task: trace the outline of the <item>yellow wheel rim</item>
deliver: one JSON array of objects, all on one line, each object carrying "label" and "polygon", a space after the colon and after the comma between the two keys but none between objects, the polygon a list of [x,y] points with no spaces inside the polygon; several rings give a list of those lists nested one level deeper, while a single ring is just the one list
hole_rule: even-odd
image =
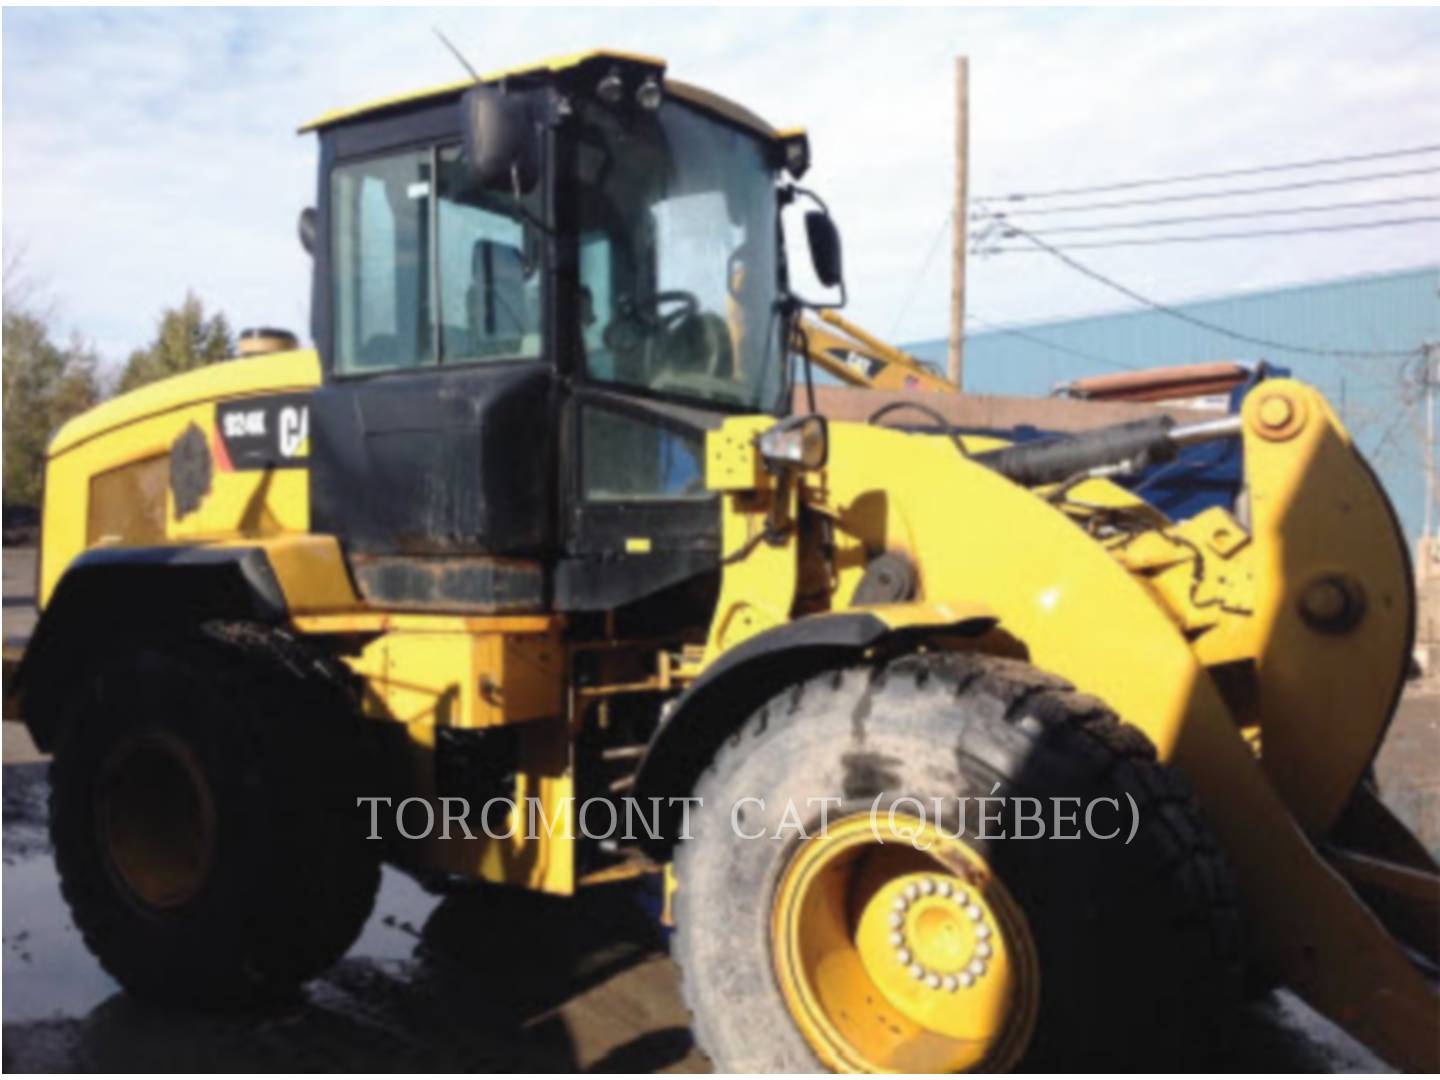
[{"label": "yellow wheel rim", "polygon": [[831,1069],[851,1072],[1004,1070],[1017,1063],[1033,1031],[1039,1003],[1039,967],[1033,939],[1023,913],[985,861],[965,843],[915,819],[896,816],[892,835],[888,819],[857,815],[833,824],[825,836],[804,841],[781,877],[771,917],[776,976],[793,1020],[817,1056]]},{"label": "yellow wheel rim", "polygon": [[102,770],[97,808],[102,849],[110,868],[135,898],[154,910],[178,907],[196,895],[209,874],[214,856],[216,827],[214,805],[202,769],[188,748],[167,734],[147,734],[125,740]]}]

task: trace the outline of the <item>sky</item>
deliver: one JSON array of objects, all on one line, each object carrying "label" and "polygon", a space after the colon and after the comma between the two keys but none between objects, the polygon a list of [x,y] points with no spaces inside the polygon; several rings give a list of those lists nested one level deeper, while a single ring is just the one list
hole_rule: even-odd
[{"label": "sky", "polygon": [[[732,97],[778,125],[809,128],[814,166],[805,183],[823,194],[843,232],[851,317],[896,342],[944,336],[949,322],[949,227],[954,171],[954,57],[970,57],[970,193],[981,197],[1410,148],[1440,141],[1440,10],[1172,9],[467,9],[6,9],[3,19],[3,238],[67,331],[80,332],[113,365],[150,337],[161,311],[192,289],[240,326],[308,327],[308,259],[296,241],[296,214],[314,200],[315,139],[294,129],[323,110],[461,78],[463,72],[431,31],[440,26],[482,71],[601,45],[665,57],[672,75]],[[1440,255],[1440,224],[1179,246],[1076,251],[1076,258],[1161,302],[1436,262]],[[1041,252],[970,259],[967,309],[988,323],[1017,323],[1130,306],[1128,301]],[[1245,209],[1440,194],[1438,174],[1251,198]],[[1309,218],[1334,222],[1440,214],[1438,202]],[[1350,166],[1350,173],[1440,165],[1440,154]],[[1284,176],[1236,180],[1231,187],[1286,180]],[[1179,215],[1193,205],[1152,208]]]}]

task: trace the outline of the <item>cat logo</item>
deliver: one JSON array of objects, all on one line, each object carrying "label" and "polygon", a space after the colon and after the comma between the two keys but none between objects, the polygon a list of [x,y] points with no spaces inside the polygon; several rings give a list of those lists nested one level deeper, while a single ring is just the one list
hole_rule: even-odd
[{"label": "cat logo", "polygon": [[217,404],[214,453],[217,466],[221,471],[237,471],[307,467],[309,454],[309,407],[307,394],[286,394]]},{"label": "cat logo", "polygon": [[289,458],[304,456],[308,448],[308,406],[287,406],[281,409],[279,415],[279,449],[282,456]]}]

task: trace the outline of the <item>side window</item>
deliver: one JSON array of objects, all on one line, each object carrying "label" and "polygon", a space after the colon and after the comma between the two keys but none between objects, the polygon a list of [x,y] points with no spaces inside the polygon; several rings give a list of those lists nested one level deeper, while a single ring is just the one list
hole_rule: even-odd
[{"label": "side window", "polygon": [[469,191],[460,148],[444,147],[405,152],[336,167],[331,176],[331,242],[334,360],[338,373],[355,374],[440,363],[500,359],[538,359],[542,355],[539,247],[527,230],[525,210],[510,194]]},{"label": "side window", "polygon": [[591,232],[581,235],[579,246],[581,291],[581,335],[589,370],[592,376],[608,380],[614,380],[613,359],[605,340],[605,331],[614,319],[612,248],[611,239],[604,233]]},{"label": "side window", "polygon": [[704,481],[703,439],[698,432],[686,431],[621,412],[591,405],[584,408],[581,419],[582,486],[584,498],[591,501],[619,501],[706,498],[710,495]]},{"label": "side window", "polygon": [[437,215],[443,358],[450,362],[494,358],[538,359],[541,354],[541,305],[538,245],[533,245],[512,196],[465,192],[463,162],[459,148],[444,148],[439,152],[440,196]]},{"label": "side window", "polygon": [[334,297],[334,341],[336,366],[340,372],[358,372],[415,366],[433,361],[433,336],[429,309],[428,236],[430,161],[428,152],[413,152],[335,168],[331,180],[331,248]]}]

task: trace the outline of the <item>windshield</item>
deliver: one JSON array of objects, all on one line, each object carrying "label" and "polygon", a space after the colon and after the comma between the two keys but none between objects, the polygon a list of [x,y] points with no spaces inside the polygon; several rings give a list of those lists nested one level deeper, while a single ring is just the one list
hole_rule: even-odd
[{"label": "windshield", "polygon": [[598,380],[753,409],[771,410],[779,399],[784,371],[778,312],[778,243],[776,182],[761,144],[753,137],[669,99],[656,112],[614,111],[592,102],[582,105],[577,164],[580,219],[581,334],[589,376]]}]

